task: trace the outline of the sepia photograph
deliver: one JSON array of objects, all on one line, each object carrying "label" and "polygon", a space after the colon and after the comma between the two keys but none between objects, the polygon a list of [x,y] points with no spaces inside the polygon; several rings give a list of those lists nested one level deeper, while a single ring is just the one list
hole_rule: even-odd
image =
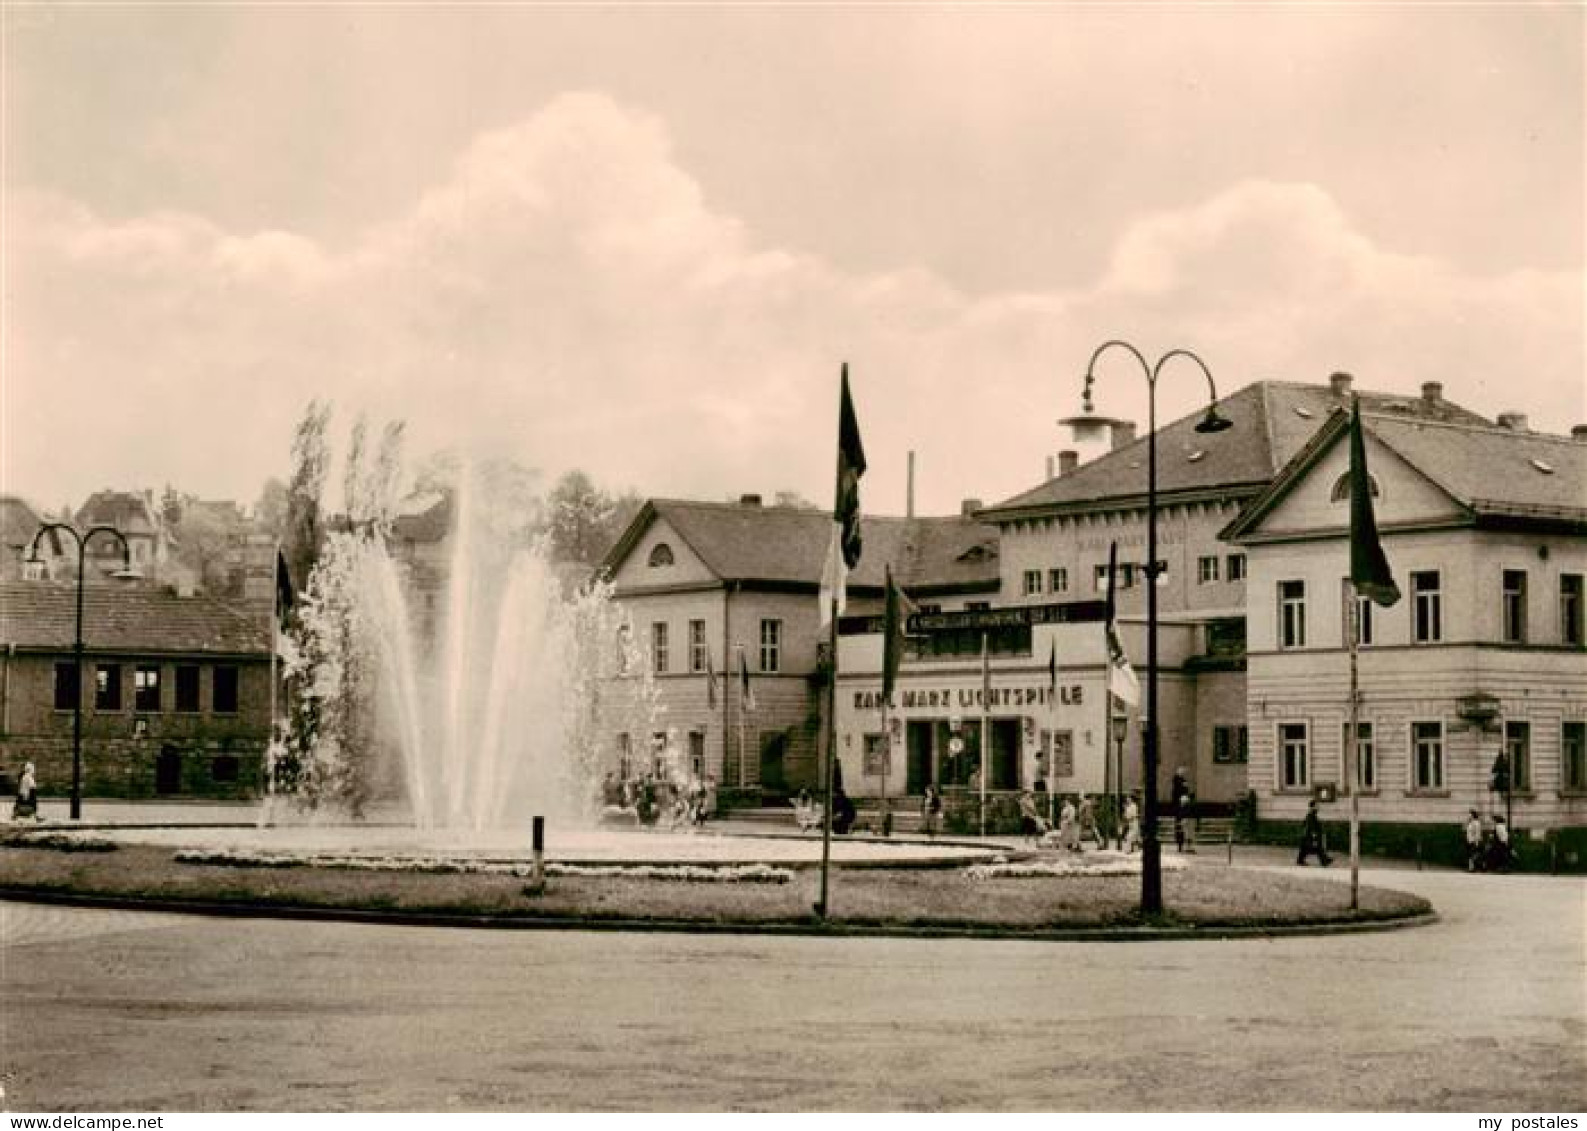
[{"label": "sepia photograph", "polygon": [[186,1128],[257,1114],[389,1125],[426,1114],[859,1116],[1096,1113],[1128,1128],[1204,1116],[1419,1116],[1468,1131],[1582,1127],[1587,1076],[1587,4],[1564,2],[560,2],[0,0],[0,1107],[12,1127]]}]

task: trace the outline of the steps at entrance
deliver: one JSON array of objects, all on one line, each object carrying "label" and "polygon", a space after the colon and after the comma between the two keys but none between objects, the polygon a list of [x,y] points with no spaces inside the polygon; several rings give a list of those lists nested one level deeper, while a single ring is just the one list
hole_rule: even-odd
[{"label": "steps at entrance", "polygon": [[[1212,844],[1224,844],[1235,837],[1235,821],[1233,817],[1223,816],[1210,816],[1188,820],[1187,825],[1191,842],[1197,845]],[[1172,817],[1158,817],[1158,842],[1170,845],[1174,844],[1174,823]]]}]

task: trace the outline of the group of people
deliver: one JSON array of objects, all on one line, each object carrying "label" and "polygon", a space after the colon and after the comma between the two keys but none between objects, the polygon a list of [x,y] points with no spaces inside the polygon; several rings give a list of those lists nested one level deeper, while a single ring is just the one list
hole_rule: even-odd
[{"label": "group of people", "polygon": [[[1080,794],[1078,804],[1074,798],[1064,797],[1059,807],[1056,830],[1041,809],[1034,793],[1028,790],[1021,794],[1018,803],[1022,835],[1032,842],[1051,845],[1066,851],[1082,852],[1085,839],[1091,839],[1099,849],[1107,848],[1109,841],[1108,833],[1099,817],[1096,801],[1090,795]],[[1140,808],[1132,795],[1125,799],[1119,831],[1119,847],[1130,853],[1139,850],[1141,845]]]},{"label": "group of people", "polygon": [[1467,871],[1472,872],[1487,871],[1504,872],[1509,870],[1512,860],[1512,849],[1507,822],[1502,814],[1495,815],[1491,829],[1486,827],[1478,810],[1474,808],[1469,810],[1469,815],[1464,827],[1467,856]]},{"label": "group of people", "polygon": [[615,771],[608,771],[601,785],[602,820],[611,823],[628,822],[648,827],[661,826],[669,829],[681,827],[700,827],[716,812],[716,782],[711,776],[675,781],[664,775],[652,773],[639,778],[619,778]]},{"label": "group of people", "polygon": [[[811,831],[821,829],[825,814],[822,803],[812,797],[808,789],[801,789],[792,803],[795,809],[796,820],[802,831]],[[857,819],[857,807],[840,785],[834,784],[833,796],[832,831],[839,834],[847,834],[853,830]]]}]

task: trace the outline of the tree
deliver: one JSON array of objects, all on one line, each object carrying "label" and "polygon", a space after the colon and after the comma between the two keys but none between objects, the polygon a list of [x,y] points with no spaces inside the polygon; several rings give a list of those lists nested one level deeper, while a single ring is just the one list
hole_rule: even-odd
[{"label": "tree", "polygon": [[289,495],[287,485],[278,478],[272,477],[265,481],[253,510],[254,524],[260,532],[269,534],[278,541],[283,540],[286,528]]},{"label": "tree", "polygon": [[609,532],[615,509],[613,500],[597,487],[583,471],[575,469],[564,474],[557,482],[547,500],[549,532],[555,556],[558,560],[581,563],[592,566],[598,563],[611,543]]},{"label": "tree", "polygon": [[286,520],[282,540],[282,550],[294,585],[303,588],[318,557],[324,533],[322,502],[329,461],[327,432],[332,410],[330,403],[316,399],[308,405],[294,435],[292,447],[293,466],[287,490]]}]

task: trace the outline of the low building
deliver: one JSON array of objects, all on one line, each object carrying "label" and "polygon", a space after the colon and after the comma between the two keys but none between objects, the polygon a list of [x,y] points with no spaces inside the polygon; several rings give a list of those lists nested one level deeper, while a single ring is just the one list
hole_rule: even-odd
[{"label": "low building", "polygon": [[75,664],[77,583],[37,581],[0,583],[0,769],[13,787],[22,763],[34,762],[42,795],[65,796],[71,789],[74,717],[80,707],[82,723],[82,786],[85,797],[250,797],[259,795],[271,713],[271,631],[268,617],[206,596],[181,596],[155,587],[89,581],[83,591],[83,669]]},{"label": "low building", "polygon": [[[715,776],[724,790],[774,799],[820,783],[818,761],[829,660],[820,616],[819,587],[832,521],[827,511],[762,504],[756,495],[734,504],[652,499],[644,505],[608,555],[603,567],[644,649],[660,695],[659,733],[684,744],[695,773]],[[949,612],[991,603],[999,587],[995,531],[965,515],[947,517],[862,519],[864,553],[848,585],[849,612],[859,615],[881,609],[886,567],[925,611]],[[645,750],[657,735],[616,734],[613,740],[630,760]]]},{"label": "low building", "polygon": [[[1587,570],[1587,440],[1531,433],[1517,416],[1501,417],[1501,426],[1478,427],[1362,411],[1371,493],[1384,548],[1402,597],[1386,609],[1360,599],[1359,724],[1363,753],[1357,782],[1346,781],[1344,756],[1349,710],[1348,596],[1350,475],[1347,412],[1337,412],[1223,534],[1247,553],[1247,711],[1250,731],[1249,783],[1261,817],[1292,829],[1318,786],[1336,786],[1341,799],[1357,788],[1361,816],[1374,839],[1424,838],[1430,824],[1452,839],[1471,808],[1491,817],[1507,810],[1524,837],[1587,827],[1587,646],[1583,588]],[[1511,795],[1493,789],[1495,763],[1502,754],[1509,762]],[[1346,807],[1335,805],[1328,816],[1342,820]]]}]

